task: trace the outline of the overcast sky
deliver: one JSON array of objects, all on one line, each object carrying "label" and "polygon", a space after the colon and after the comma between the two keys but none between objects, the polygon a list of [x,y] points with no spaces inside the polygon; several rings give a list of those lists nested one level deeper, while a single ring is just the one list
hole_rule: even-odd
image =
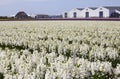
[{"label": "overcast sky", "polygon": [[24,11],[29,14],[48,14],[52,15],[57,14],[61,14],[63,12],[68,11],[75,8],[80,8],[91,7],[106,6],[120,6],[120,0],[0,0],[0,16],[3,16],[8,15],[6,16],[14,15],[19,11]]}]

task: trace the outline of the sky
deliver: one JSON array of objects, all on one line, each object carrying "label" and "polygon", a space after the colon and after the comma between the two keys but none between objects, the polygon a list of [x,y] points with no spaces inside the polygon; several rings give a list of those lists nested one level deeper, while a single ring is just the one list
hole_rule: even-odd
[{"label": "sky", "polygon": [[0,0],[0,16],[10,16],[14,15],[18,12],[20,11],[24,11],[28,14],[32,15],[33,14],[42,14],[57,15],[61,14],[66,11],[70,11],[71,9],[78,8],[94,7],[105,6],[120,6],[120,0]]}]

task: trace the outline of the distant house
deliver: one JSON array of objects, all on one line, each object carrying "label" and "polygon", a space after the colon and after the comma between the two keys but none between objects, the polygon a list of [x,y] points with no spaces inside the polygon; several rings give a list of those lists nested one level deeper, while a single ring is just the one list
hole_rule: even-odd
[{"label": "distant house", "polygon": [[120,6],[106,6],[102,7],[95,7],[81,8],[77,8],[70,10],[72,11],[64,12],[62,16],[64,17],[62,18],[110,18],[108,17],[115,18],[120,18]]},{"label": "distant house", "polygon": [[54,19],[58,18],[62,18],[62,15],[53,15],[49,17]]},{"label": "distant house", "polygon": [[15,16],[16,19],[29,19],[30,17],[23,11],[19,11],[21,12],[18,12]]},{"label": "distant house", "polygon": [[35,17],[35,19],[41,19],[50,18],[50,16],[45,14],[37,14]]}]

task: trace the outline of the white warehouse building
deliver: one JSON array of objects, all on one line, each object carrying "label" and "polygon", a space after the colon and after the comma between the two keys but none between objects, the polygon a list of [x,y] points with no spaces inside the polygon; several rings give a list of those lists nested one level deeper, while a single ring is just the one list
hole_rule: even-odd
[{"label": "white warehouse building", "polygon": [[95,8],[95,7],[81,8],[71,9],[73,10],[63,13],[63,18],[107,18],[111,17],[118,18],[120,17],[120,6],[107,6],[105,7],[101,7]]}]

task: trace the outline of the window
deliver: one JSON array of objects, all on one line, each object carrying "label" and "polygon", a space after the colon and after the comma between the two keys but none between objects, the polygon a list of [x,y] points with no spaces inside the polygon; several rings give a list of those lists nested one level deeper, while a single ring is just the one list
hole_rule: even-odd
[{"label": "window", "polygon": [[102,18],[103,18],[103,11],[100,11],[99,13],[99,17]]},{"label": "window", "polygon": [[89,18],[89,12],[86,12],[86,18]]},{"label": "window", "polygon": [[75,18],[77,18],[77,13],[75,11],[73,14],[74,19]]},{"label": "window", "polygon": [[67,18],[67,13],[65,13],[65,18]]}]

